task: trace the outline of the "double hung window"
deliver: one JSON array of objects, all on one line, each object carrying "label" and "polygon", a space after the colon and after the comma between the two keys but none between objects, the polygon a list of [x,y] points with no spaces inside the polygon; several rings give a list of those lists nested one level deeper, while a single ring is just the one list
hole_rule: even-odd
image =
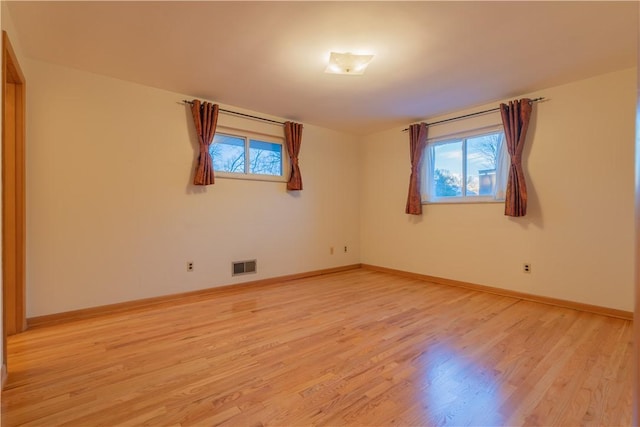
[{"label": "double hung window", "polygon": [[423,202],[430,203],[460,203],[487,202],[504,200],[509,161],[504,135],[500,128],[470,132],[452,137],[447,137],[428,142],[424,155],[422,181]]}]

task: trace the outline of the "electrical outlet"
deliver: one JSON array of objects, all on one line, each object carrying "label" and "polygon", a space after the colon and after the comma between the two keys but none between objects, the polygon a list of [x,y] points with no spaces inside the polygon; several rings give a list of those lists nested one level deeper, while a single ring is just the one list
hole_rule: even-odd
[{"label": "electrical outlet", "polygon": [[344,253],[347,253],[348,251],[348,247],[346,246],[344,246]]},{"label": "electrical outlet", "polygon": [[332,255],[334,254],[334,248],[333,246],[329,248],[329,252],[331,256]]},{"label": "electrical outlet", "polygon": [[529,263],[524,263],[523,266],[523,272],[526,273],[531,273],[531,264]]},{"label": "electrical outlet", "polygon": [[194,263],[192,262],[188,262],[187,265],[187,270],[188,272],[192,272],[194,268]]}]

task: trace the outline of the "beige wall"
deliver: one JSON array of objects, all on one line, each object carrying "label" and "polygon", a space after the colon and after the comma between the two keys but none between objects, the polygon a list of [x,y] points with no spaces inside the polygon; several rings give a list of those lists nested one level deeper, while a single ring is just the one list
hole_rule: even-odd
[{"label": "beige wall", "polygon": [[[298,194],[286,192],[284,183],[218,179],[215,185],[206,188],[191,186],[197,147],[190,111],[180,102],[186,96],[40,62],[29,61],[27,172],[28,234],[28,317],[217,286],[351,264],[359,262],[358,144],[355,137],[305,124],[300,160],[305,189]],[[231,261],[257,258],[258,274],[231,278]],[[244,120],[244,125],[257,131],[282,135],[282,127]],[[218,125],[226,125],[235,120],[221,113]],[[330,256],[329,246],[350,248],[347,254],[337,250]],[[196,263],[193,273],[185,271],[188,260]]]},{"label": "beige wall", "polygon": [[[359,138],[306,124],[301,159],[305,189],[297,197],[284,191],[284,184],[220,179],[215,186],[202,190],[190,185],[196,150],[191,117],[177,94],[36,61],[22,61],[28,72],[27,182],[28,224],[27,313],[29,317],[360,262],[625,310],[633,309],[633,144],[635,97],[635,70],[626,70],[528,94],[547,97],[547,101],[536,105],[525,156],[530,195],[529,216],[520,219],[504,218],[502,205],[427,205],[423,218],[411,218],[404,214],[409,167],[407,134],[398,128]],[[230,261],[258,258],[259,274],[240,278],[230,277]],[[431,129],[432,137],[456,131],[463,122]],[[496,114],[477,118],[477,125],[500,122]],[[328,248],[349,245],[349,252],[330,255]],[[249,121],[247,125],[268,133],[275,130]],[[529,276],[521,272],[524,261],[533,264]],[[186,261],[195,262],[195,272],[186,273]],[[494,102],[468,111],[496,106]]]},{"label": "beige wall", "polygon": [[[536,105],[524,155],[529,191],[529,211],[527,217],[516,219],[503,216],[503,204],[445,205],[426,205],[422,219],[404,215],[409,169],[408,136],[398,128],[368,136],[363,145],[361,208],[362,262],[407,271],[624,310],[633,311],[634,148],[633,144],[636,88],[635,69],[630,69],[539,91],[529,97],[544,96],[547,100]],[[432,127],[432,135],[454,132],[468,123],[456,122],[452,125]],[[499,115],[495,114],[476,119],[483,124],[500,121]],[[521,272],[524,261],[532,264],[532,274]],[[476,111],[497,106],[493,103],[468,110]]]}]

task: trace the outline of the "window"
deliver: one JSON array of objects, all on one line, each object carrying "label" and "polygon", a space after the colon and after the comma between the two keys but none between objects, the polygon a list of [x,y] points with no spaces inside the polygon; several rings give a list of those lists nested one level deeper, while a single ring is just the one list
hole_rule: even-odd
[{"label": "window", "polygon": [[496,129],[491,131],[473,132],[457,137],[428,142],[424,156],[422,181],[423,201],[429,203],[466,202],[478,202],[499,201],[504,199],[509,160],[504,141],[504,132]]},{"label": "window", "polygon": [[269,180],[276,180],[281,181],[285,178],[286,155],[284,151],[283,143],[276,138],[254,135],[244,132],[216,132],[213,142],[210,146],[209,151],[213,161],[214,170],[217,176],[237,178]]}]

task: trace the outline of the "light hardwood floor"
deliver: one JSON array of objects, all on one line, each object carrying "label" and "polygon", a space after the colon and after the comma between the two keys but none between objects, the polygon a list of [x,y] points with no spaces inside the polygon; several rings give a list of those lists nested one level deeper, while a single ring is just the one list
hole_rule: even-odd
[{"label": "light hardwood floor", "polygon": [[632,326],[628,321],[365,270],[355,270],[256,288],[233,287],[210,297],[186,299],[184,303],[132,311],[30,330],[9,339],[9,378],[2,396],[2,425],[81,426],[152,425],[217,425],[240,426],[269,425],[496,425],[619,426],[631,424],[632,400]]}]

